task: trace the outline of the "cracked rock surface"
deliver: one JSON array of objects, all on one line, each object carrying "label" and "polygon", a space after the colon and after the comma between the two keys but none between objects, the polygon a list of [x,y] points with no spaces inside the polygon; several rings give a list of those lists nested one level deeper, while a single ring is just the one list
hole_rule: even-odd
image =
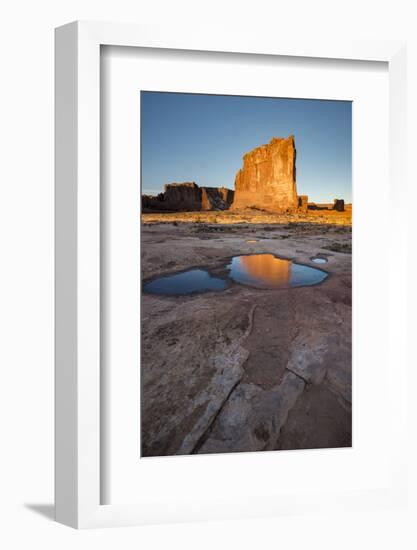
[{"label": "cracked rock surface", "polygon": [[141,456],[295,449],[351,446],[351,255],[343,252],[329,252],[328,245],[338,243],[343,250],[350,246],[351,237],[350,228],[326,226],[270,226],[216,227],[188,224],[155,224],[142,226],[142,273],[144,279],[197,266],[218,272],[230,256],[251,253],[270,253],[312,266],[310,258],[317,254],[325,255],[329,262],[321,267],[330,275],[324,282],[316,286],[277,290],[262,290],[235,284],[223,291],[187,296],[157,296],[143,293],[141,303]]}]

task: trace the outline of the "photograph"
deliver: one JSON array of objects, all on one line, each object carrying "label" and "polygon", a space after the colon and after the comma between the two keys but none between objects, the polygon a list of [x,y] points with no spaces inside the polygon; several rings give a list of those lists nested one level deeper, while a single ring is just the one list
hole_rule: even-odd
[{"label": "photograph", "polygon": [[341,448],[352,447],[352,101],[148,91],[137,92],[140,103],[140,174],[138,178],[138,200],[141,204],[140,267],[141,278],[140,329],[140,457]]}]

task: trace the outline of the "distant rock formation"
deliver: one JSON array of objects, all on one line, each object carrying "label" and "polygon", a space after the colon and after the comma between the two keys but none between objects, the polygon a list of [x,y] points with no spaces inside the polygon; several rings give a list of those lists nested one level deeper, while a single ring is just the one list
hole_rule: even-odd
[{"label": "distant rock formation", "polygon": [[224,187],[219,188],[211,187],[200,187],[194,182],[185,182],[181,183],[173,183],[164,185],[164,192],[156,196],[142,195],[142,211],[190,211],[213,210],[225,210],[229,208],[233,200],[234,192]]},{"label": "distant rock formation", "polygon": [[268,144],[260,146],[245,154],[243,158],[243,168],[238,171],[235,181],[235,195],[231,209],[253,208],[278,212],[296,211],[299,205],[296,186],[296,152],[294,139],[292,135],[287,138],[272,138]]},{"label": "distant rock formation", "polygon": [[182,183],[176,183],[168,184],[164,186],[163,200],[168,210],[183,211],[189,211],[198,210],[201,203],[201,190],[195,182],[186,182]]},{"label": "distant rock formation", "polygon": [[343,199],[334,199],[333,209],[337,211],[343,212],[345,209],[345,204]]},{"label": "distant rock formation", "polygon": [[298,198],[298,211],[301,212],[306,213],[308,209],[308,196],[306,195],[299,195]]},{"label": "distant rock formation", "polygon": [[146,194],[142,195],[142,199],[141,203],[142,209],[143,211],[162,210],[163,202],[162,204],[163,198],[163,193],[161,193],[156,196],[148,195]]},{"label": "distant rock formation", "polygon": [[350,208],[351,210],[351,205],[345,205],[345,203],[343,199],[334,199],[333,203],[308,203],[308,209],[311,210],[335,210],[340,212],[344,212],[346,210]]},{"label": "distant rock formation", "polygon": [[332,210],[333,208],[333,203],[321,203],[309,202],[308,205],[308,209],[311,210]]}]

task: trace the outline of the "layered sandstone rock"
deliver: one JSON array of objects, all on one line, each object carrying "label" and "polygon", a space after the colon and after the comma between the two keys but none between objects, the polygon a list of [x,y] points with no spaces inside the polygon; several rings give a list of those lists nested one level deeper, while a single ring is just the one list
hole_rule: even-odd
[{"label": "layered sandstone rock", "polygon": [[227,210],[230,206],[233,200],[234,192],[224,187],[219,188],[211,187],[200,187],[194,182],[186,182],[182,183],[173,183],[164,185],[164,192],[156,196],[142,195],[142,208],[145,212],[154,210],[161,211],[190,211],[213,210]]},{"label": "layered sandstone rock", "polygon": [[268,144],[258,147],[243,156],[243,168],[238,171],[235,181],[235,196],[232,209],[253,208],[278,212],[295,211],[298,207],[298,199],[296,185],[296,171],[295,166],[296,154],[294,135],[287,138],[273,138]]}]

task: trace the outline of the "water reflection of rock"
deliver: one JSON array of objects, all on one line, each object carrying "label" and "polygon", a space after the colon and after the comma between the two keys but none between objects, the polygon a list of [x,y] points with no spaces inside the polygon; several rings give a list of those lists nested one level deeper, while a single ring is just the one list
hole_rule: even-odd
[{"label": "water reflection of rock", "polygon": [[260,281],[264,284],[269,286],[276,287],[287,286],[290,280],[292,263],[290,261],[278,258],[270,254],[258,254],[260,255],[241,256],[239,259],[240,269],[244,270],[249,277],[255,280]]}]

